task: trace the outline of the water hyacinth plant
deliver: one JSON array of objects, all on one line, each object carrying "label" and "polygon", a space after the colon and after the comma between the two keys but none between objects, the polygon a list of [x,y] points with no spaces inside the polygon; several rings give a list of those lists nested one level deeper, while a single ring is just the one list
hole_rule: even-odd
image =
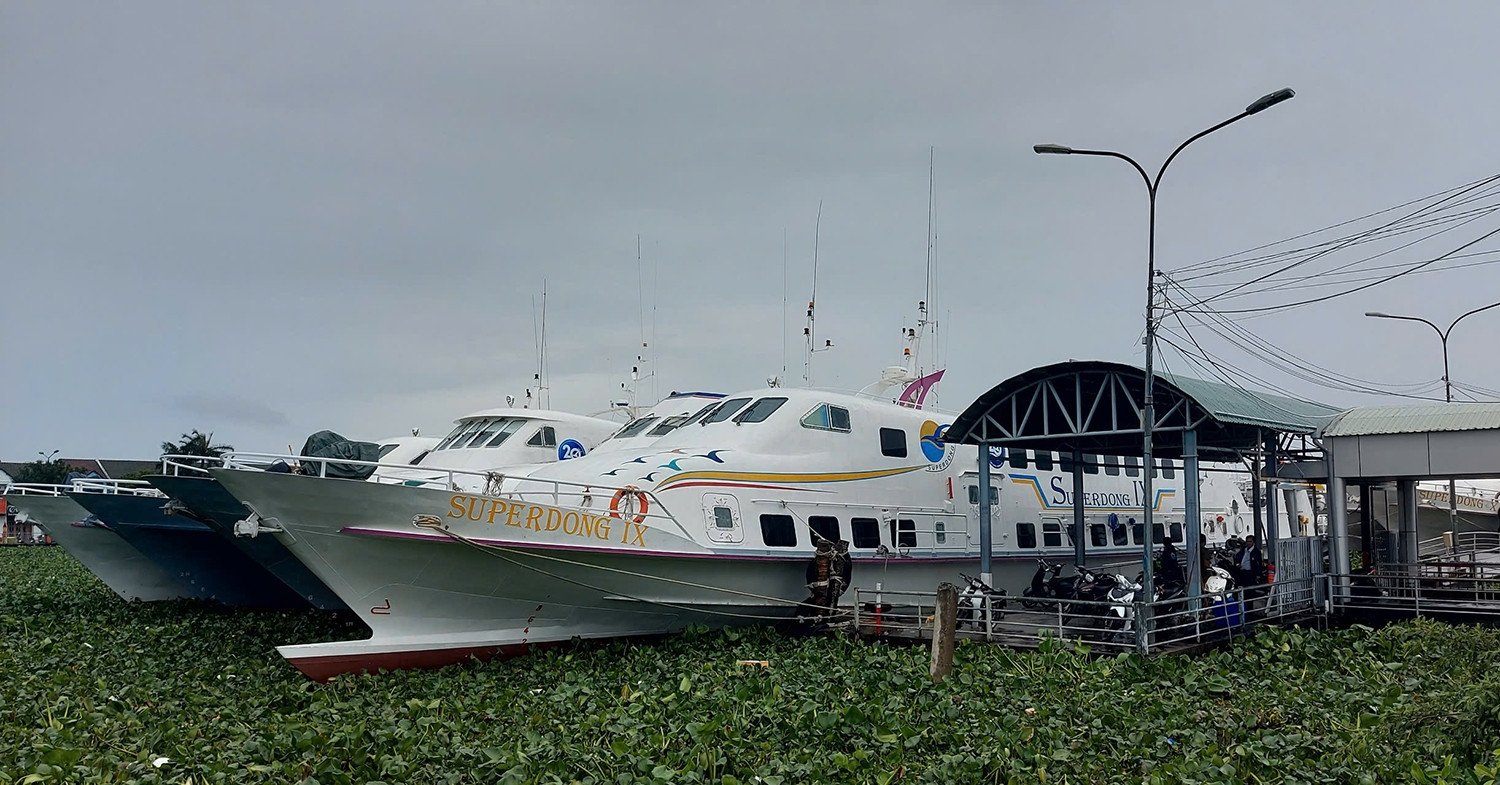
[{"label": "water hyacinth plant", "polygon": [[691,633],[653,642],[577,645],[504,662],[308,682],[272,651],[277,643],[359,636],[358,625],[320,612],[232,612],[187,602],[130,605],[120,601],[58,548],[0,549],[0,783],[77,782],[244,783],[677,782],[681,783],[934,782],[1496,782],[1500,741],[1500,631],[1419,621],[1377,629],[1263,631],[1226,649],[1193,656],[1099,657],[1063,643],[1024,653],[970,642],[958,646],[954,676],[936,687],[927,677],[927,650],[833,637],[792,636],[765,629]]}]

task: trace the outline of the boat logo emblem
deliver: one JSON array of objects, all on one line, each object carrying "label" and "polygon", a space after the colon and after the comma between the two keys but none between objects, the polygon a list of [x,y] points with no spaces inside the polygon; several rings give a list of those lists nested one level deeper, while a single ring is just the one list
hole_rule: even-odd
[{"label": "boat logo emblem", "polygon": [[587,453],[586,449],[583,444],[574,439],[566,439],[559,444],[557,450],[557,457],[559,461],[581,457]]}]

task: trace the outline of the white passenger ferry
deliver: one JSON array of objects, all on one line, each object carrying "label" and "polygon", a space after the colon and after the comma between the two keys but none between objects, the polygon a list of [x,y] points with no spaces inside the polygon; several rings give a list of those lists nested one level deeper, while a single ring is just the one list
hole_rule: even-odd
[{"label": "white passenger ferry", "polygon": [[[817,390],[766,388],[707,402],[668,399],[586,456],[517,472],[451,473],[423,484],[385,485],[232,470],[215,471],[229,489],[371,624],[372,638],[280,647],[282,654],[315,679],[354,670],[442,665],[474,656],[520,653],[530,645],[564,640],[669,633],[690,624],[759,624],[808,614],[808,566],[820,541],[848,543],[855,588],[924,591],[978,568],[977,450],[941,440],[948,417],[886,399]],[[1018,451],[992,458],[995,507],[992,524],[997,583],[1015,592],[1024,585],[1038,555],[1070,556],[1071,476],[1055,454]],[[1088,558],[1093,563],[1126,561],[1140,554],[1141,465],[1088,458],[1084,466]],[[1230,477],[1209,474],[1202,480],[1202,525],[1211,544],[1244,529],[1250,512]],[[1176,467],[1155,467],[1156,537],[1182,537],[1183,511]]]}]

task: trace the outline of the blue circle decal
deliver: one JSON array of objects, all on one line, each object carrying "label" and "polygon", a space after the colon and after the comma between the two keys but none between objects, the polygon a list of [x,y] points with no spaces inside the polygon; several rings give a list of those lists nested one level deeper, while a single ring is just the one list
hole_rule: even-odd
[{"label": "blue circle decal", "polygon": [[1001,446],[992,446],[988,448],[989,452],[989,462],[991,467],[997,469],[1002,468],[1006,459],[1006,449]]},{"label": "blue circle decal", "polygon": [[586,454],[586,449],[579,441],[572,439],[566,439],[558,445],[557,451],[558,461],[581,457]]}]

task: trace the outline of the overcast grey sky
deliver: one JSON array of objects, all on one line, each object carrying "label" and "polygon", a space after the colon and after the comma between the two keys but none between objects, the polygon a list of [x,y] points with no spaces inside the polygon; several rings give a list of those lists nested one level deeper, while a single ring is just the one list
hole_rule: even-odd
[{"label": "overcast grey sky", "polygon": [[[858,388],[899,358],[899,332],[923,294],[928,147],[935,147],[940,261],[939,315],[947,322],[942,406],[957,410],[994,383],[1034,365],[1070,358],[1139,360],[1146,209],[1139,178],[1117,161],[1033,155],[1034,142],[1110,147],[1157,163],[1180,141],[1277,87],[1294,86],[1298,98],[1199,142],[1175,163],[1161,191],[1158,260],[1166,270],[1336,222],[1497,172],[1494,31],[1500,28],[1500,5],[1485,3],[777,3],[10,3],[0,4],[0,268],[3,274],[0,458],[23,461],[41,450],[108,457],[150,457],[161,440],[197,427],[245,449],[281,448],[324,426],[369,439],[419,426],[436,434],[454,417],[522,392],[533,368],[532,299],[547,280],[553,404],[579,412],[603,408],[630,369],[639,332],[635,235],[654,278],[657,390],[755,387],[782,369],[782,233],[790,243],[793,377],[801,377],[801,309],[808,293],[815,212],[823,201],[818,326],[836,348],[816,356],[815,384]],[[1338,371],[1387,382],[1435,380],[1442,370],[1436,337],[1423,326],[1361,318],[1372,308],[1446,319],[1500,298],[1500,270],[1487,266],[1403,279],[1359,294],[1245,325]],[[1451,343],[1455,379],[1500,389],[1500,309],[1462,324]],[[1299,394],[1336,403],[1371,402],[1286,378],[1246,360],[1245,366]]]}]

